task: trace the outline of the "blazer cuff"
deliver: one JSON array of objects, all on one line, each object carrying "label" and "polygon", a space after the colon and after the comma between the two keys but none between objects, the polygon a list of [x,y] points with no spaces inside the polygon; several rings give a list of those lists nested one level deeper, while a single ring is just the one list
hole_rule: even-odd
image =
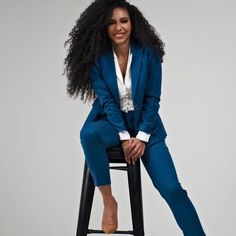
[{"label": "blazer cuff", "polygon": [[137,133],[136,138],[142,141],[147,142],[148,142],[151,134],[146,133],[142,131],[138,131],[138,135]]},{"label": "blazer cuff", "polygon": [[121,142],[122,140],[126,140],[130,139],[130,135],[128,131],[122,131],[118,132]]}]

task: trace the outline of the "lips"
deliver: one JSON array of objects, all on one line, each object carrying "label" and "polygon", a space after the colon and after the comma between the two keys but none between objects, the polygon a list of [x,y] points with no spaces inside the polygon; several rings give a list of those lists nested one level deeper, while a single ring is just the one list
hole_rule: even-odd
[{"label": "lips", "polygon": [[118,33],[113,35],[115,36],[115,37],[120,39],[121,37],[122,39],[125,34],[126,33]]}]

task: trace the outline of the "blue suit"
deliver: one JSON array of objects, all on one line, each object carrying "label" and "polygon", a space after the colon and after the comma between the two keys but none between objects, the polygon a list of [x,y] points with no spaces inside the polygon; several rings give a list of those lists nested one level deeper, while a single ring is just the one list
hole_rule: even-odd
[{"label": "blue suit", "polygon": [[[132,59],[131,70],[132,92],[134,107],[135,129],[136,131],[140,130],[152,134],[150,138],[150,144],[164,139],[167,135],[164,127],[158,112],[161,92],[161,79],[162,73],[160,60],[154,50],[133,42],[131,44]],[[98,120],[99,119],[107,119],[116,130],[119,131],[128,130],[124,122],[119,105],[119,96],[112,50],[108,50],[108,52],[100,57],[91,68],[90,73],[90,77],[92,82],[92,86],[98,97],[95,101],[92,109],[85,123]]]},{"label": "blue suit", "polygon": [[90,69],[89,74],[91,81],[92,87],[95,92],[97,97],[93,104],[92,109],[84,123],[80,133],[80,137],[85,156],[87,162],[96,186],[111,184],[110,177],[109,164],[106,152],[106,148],[112,147],[120,144],[118,132],[126,130],[134,137],[139,130],[151,134],[149,141],[146,146],[144,155],[141,159],[155,187],[166,201],[171,209],[176,221],[183,232],[185,236],[205,236],[205,235],[196,211],[185,189],[183,189],[178,179],[174,164],[170,153],[165,141],[167,134],[159,114],[162,72],[160,59],[154,49],[131,41],[132,62],[131,67],[132,97],[133,96],[134,111],[126,113],[120,110],[120,103],[112,49],[110,48],[96,60]]}]

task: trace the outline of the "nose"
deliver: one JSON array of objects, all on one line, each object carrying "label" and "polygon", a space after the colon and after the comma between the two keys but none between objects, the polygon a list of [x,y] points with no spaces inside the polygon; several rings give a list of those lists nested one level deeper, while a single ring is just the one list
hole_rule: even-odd
[{"label": "nose", "polygon": [[116,30],[120,30],[122,27],[120,23],[119,22],[116,26]]}]

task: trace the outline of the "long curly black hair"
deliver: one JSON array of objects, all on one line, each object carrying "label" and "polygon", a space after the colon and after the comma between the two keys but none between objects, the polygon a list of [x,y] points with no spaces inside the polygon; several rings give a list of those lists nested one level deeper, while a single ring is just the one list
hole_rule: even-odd
[{"label": "long curly black hair", "polygon": [[112,12],[115,7],[122,7],[128,11],[131,22],[132,29],[131,30],[131,40],[135,40],[142,44],[156,48],[162,62],[163,62],[164,50],[165,45],[161,39],[153,26],[149,24],[148,20],[144,18],[143,14],[138,9],[136,6],[132,5],[125,0],[94,0],[81,14],[76,23],[69,34],[69,38],[65,41],[64,46],[65,47],[69,44],[66,57],[64,61],[65,68],[63,74],[68,78],[67,88],[67,92],[70,97],[74,96],[75,99],[79,96],[82,101],[86,102],[87,100],[91,101],[96,97],[94,92],[91,87],[91,83],[88,77],[89,68],[94,61],[104,52],[111,43],[107,33],[107,28]]}]

